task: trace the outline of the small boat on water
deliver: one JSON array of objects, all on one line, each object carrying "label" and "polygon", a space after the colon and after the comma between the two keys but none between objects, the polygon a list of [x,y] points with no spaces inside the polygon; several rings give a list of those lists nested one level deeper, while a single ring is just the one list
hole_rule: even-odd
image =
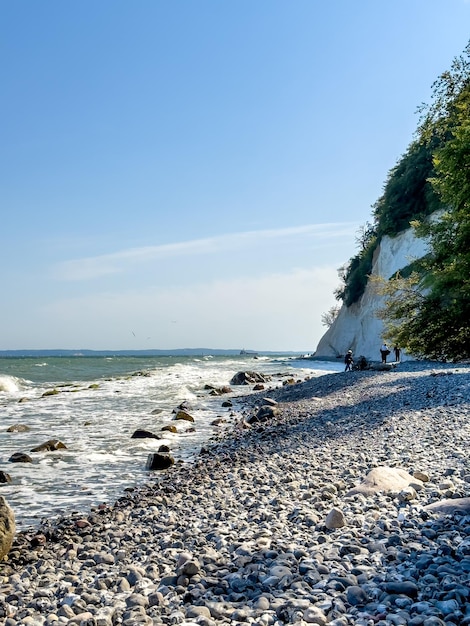
[{"label": "small boat on water", "polygon": [[255,357],[259,356],[257,352],[255,351],[242,349],[240,352],[240,355],[251,356]]}]

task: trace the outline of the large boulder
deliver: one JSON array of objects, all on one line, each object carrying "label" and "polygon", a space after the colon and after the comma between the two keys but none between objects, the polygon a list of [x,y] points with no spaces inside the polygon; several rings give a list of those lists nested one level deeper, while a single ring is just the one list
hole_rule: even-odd
[{"label": "large boulder", "polygon": [[37,446],[30,451],[33,452],[41,452],[56,451],[60,449],[67,449],[67,446],[59,440],[55,439],[51,439]]},{"label": "large boulder", "polygon": [[265,422],[275,417],[280,414],[280,410],[276,406],[268,405],[263,405],[258,409],[256,413],[248,418],[247,421],[250,424],[254,424],[258,422]]},{"label": "large boulder", "polygon": [[3,560],[10,550],[12,545],[16,529],[15,518],[13,511],[6,501],[4,497],[0,496],[0,560]]},{"label": "large boulder", "polygon": [[221,386],[223,387],[213,388],[211,391],[209,395],[214,396],[219,396],[225,394],[231,393],[232,391],[231,387],[229,386]]},{"label": "large boulder", "polygon": [[13,463],[32,463],[32,459],[28,454],[21,452],[17,452],[12,454],[8,460]]},{"label": "large boulder", "polygon": [[173,433],[177,433],[178,431],[175,425],[166,425],[161,428],[161,431],[167,431]]},{"label": "large boulder", "polygon": [[10,426],[7,430],[7,432],[27,432],[31,430],[30,427],[24,424],[17,424]]},{"label": "large boulder", "polygon": [[367,475],[361,484],[350,490],[346,495],[349,496],[357,494],[372,495],[378,492],[391,493],[399,493],[410,486],[417,490],[423,489],[423,482],[411,475],[403,469],[384,466],[379,466],[371,470]]},{"label": "large boulder", "polygon": [[459,513],[467,515],[470,514],[470,497],[465,497],[461,498],[451,498],[437,501],[424,507],[424,509],[430,512],[446,515],[447,514]]},{"label": "large boulder", "polygon": [[56,395],[60,393],[60,391],[59,390],[54,388],[55,389],[51,389],[44,392],[41,397],[46,397]]},{"label": "large boulder", "polygon": [[135,439],[148,438],[159,439],[162,437],[158,435],[144,429],[138,429],[136,430],[135,430],[131,437],[131,438]]},{"label": "large boulder", "polygon": [[166,453],[158,453],[149,453],[146,465],[146,470],[162,470],[167,469],[172,466],[175,462],[173,457]]},{"label": "large boulder", "polygon": [[11,483],[12,481],[11,476],[7,473],[4,471],[0,471],[0,483],[2,484]]},{"label": "large boulder", "polygon": [[240,371],[231,378],[230,385],[244,385],[261,383],[265,383],[271,381],[271,377],[267,375],[264,375],[254,371]]},{"label": "large boulder", "polygon": [[183,420],[191,422],[195,422],[194,417],[184,410],[179,410],[176,414],[175,418],[173,419],[178,420]]}]

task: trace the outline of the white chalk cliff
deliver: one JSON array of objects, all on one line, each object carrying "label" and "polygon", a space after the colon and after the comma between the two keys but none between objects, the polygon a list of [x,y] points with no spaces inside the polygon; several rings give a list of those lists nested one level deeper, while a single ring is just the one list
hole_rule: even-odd
[{"label": "white chalk cliff", "polygon": [[[342,306],[337,317],[332,325],[322,337],[315,352],[315,357],[335,357],[345,354],[350,348],[356,357],[363,355],[369,360],[380,361],[380,354],[379,350],[382,343],[383,322],[377,316],[377,312],[383,305],[383,297],[379,295],[373,284],[369,279],[364,293],[360,300],[349,307]],[[394,273],[410,264],[413,260],[423,257],[427,250],[427,244],[425,240],[415,237],[413,229],[409,229],[392,238],[387,236],[383,237],[374,255],[371,275],[386,278],[390,278]],[[401,358],[404,360],[408,357],[403,353]]]}]

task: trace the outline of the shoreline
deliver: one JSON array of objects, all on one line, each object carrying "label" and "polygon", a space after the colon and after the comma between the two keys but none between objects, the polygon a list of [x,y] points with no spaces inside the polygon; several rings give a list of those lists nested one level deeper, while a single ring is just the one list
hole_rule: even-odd
[{"label": "shoreline", "polygon": [[[230,427],[238,408],[230,405],[234,397],[252,393],[255,384],[228,386],[232,378],[238,371],[257,369],[266,389],[281,385],[287,378],[302,379],[339,368],[325,362],[305,369],[305,364],[283,360],[231,358],[219,359],[161,360],[157,363],[147,360],[112,359],[90,364],[89,359],[74,363],[70,358],[65,366],[56,360],[33,360],[25,369],[16,365],[0,377],[0,394],[4,411],[4,422],[0,454],[2,466],[10,480],[2,485],[1,493],[14,511],[18,531],[40,526],[42,520],[66,515],[71,511],[81,511],[84,515],[93,507],[104,502],[111,503],[122,495],[127,487],[139,485],[150,475],[146,467],[150,454],[155,453],[161,445],[167,445],[177,463],[193,461],[207,441]],[[51,452],[30,452],[38,446],[52,439],[60,440],[68,449]],[[174,421],[178,406],[185,404],[195,421],[193,425]],[[9,460],[13,453],[27,453],[33,463],[10,464]],[[155,434],[155,438],[134,440],[132,434],[140,428]],[[2,394],[2,382],[9,391]]]},{"label": "shoreline", "polygon": [[[300,621],[318,624],[419,623],[435,618],[444,623],[470,624],[467,596],[456,588],[470,582],[470,515],[441,518],[424,507],[442,499],[470,497],[470,469],[465,451],[470,437],[470,366],[405,361],[393,370],[335,373],[243,397],[242,417],[247,421],[268,396],[277,402],[278,415],[248,427],[242,422],[216,442],[207,444],[194,463],[175,467],[122,496],[113,505],[93,508],[88,516],[74,514],[40,527],[35,533],[19,533],[7,561],[1,564],[0,615],[8,626],[19,624],[92,624],[157,624],[196,623],[206,626],[222,623],[253,623],[263,626]],[[405,500],[400,494],[348,495],[372,468],[383,465],[429,476],[422,489]],[[446,592],[441,590],[439,572],[431,568],[438,557],[448,569],[456,568],[455,585]],[[332,530],[324,522],[334,508],[343,513],[345,525]],[[386,585],[401,583],[398,594]],[[425,554],[432,557],[427,565],[422,565]],[[37,595],[46,585],[50,593]],[[455,544],[455,533],[464,538]]]}]

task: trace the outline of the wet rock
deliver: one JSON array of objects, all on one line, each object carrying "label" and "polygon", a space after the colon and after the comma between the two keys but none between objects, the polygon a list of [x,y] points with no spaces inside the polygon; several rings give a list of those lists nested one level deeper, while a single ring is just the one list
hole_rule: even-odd
[{"label": "wet rock", "polygon": [[59,440],[55,439],[51,439],[29,450],[32,452],[44,452],[55,451],[63,449],[67,449],[67,447],[64,443]]},{"label": "wet rock", "polygon": [[24,424],[17,424],[10,426],[7,430],[7,432],[28,432],[32,429],[30,427]]},{"label": "wet rock", "polygon": [[28,454],[20,452],[19,452],[12,454],[8,460],[13,463],[32,463],[32,459]]},{"label": "wet rock", "polygon": [[172,466],[175,462],[174,458],[170,454],[158,453],[152,453],[148,455],[146,466],[146,470],[162,470],[167,469]]},{"label": "wet rock", "polygon": [[230,383],[232,385],[246,385],[260,383],[265,383],[270,381],[272,377],[253,371],[240,371],[231,378]]},{"label": "wet rock", "polygon": [[59,390],[54,388],[54,389],[47,390],[47,391],[43,393],[41,397],[47,397],[56,395],[60,393],[60,391]]},{"label": "wet rock", "polygon": [[0,484],[10,483],[12,481],[11,476],[7,473],[3,471],[0,471]]},{"label": "wet rock", "polygon": [[167,431],[173,433],[177,433],[178,431],[176,426],[172,425],[166,425],[161,428],[161,431]]},{"label": "wet rock", "polygon": [[12,546],[16,528],[15,517],[13,511],[6,501],[4,497],[0,496],[0,560],[2,560],[9,552]]},{"label": "wet rock", "polygon": [[132,439],[140,438],[138,439],[147,438],[160,439],[161,437],[160,435],[156,434],[144,429],[136,429],[131,436]]},{"label": "wet rock", "polygon": [[187,412],[183,410],[179,410],[176,414],[174,419],[177,420],[183,420],[191,422],[195,422],[194,417]]}]

